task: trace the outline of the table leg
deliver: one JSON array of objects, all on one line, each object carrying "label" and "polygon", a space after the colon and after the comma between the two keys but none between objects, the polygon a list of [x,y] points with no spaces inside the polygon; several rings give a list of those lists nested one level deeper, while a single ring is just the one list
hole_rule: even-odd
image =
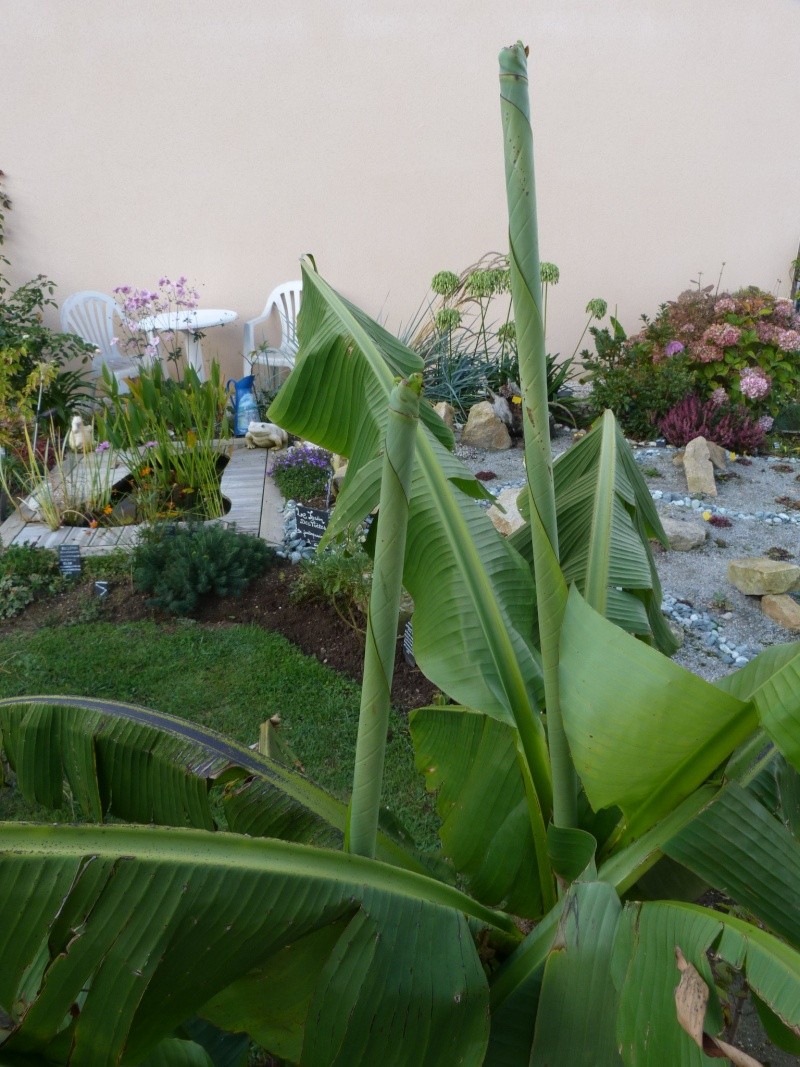
[{"label": "table leg", "polygon": [[206,374],[203,359],[201,342],[199,337],[195,332],[189,331],[181,331],[185,341],[185,353],[187,365],[194,368],[201,382],[206,381]]}]

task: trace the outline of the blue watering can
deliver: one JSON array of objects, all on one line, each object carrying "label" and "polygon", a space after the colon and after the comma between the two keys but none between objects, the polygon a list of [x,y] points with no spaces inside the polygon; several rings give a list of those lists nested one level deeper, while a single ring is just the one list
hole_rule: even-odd
[{"label": "blue watering can", "polygon": [[259,421],[259,412],[254,389],[254,375],[248,375],[237,381],[230,378],[226,384],[226,389],[229,393],[232,385],[233,391],[231,398],[233,417],[234,435],[239,438],[245,435],[251,421]]}]

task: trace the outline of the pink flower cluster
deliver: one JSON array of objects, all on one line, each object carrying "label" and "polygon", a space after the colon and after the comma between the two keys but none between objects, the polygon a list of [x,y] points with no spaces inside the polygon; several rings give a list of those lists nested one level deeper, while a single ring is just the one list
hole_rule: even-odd
[{"label": "pink flower cluster", "polygon": [[765,434],[769,432],[772,428],[774,421],[773,416],[765,415],[759,418],[756,422],[757,427]]},{"label": "pink flower cluster", "polygon": [[736,311],[736,303],[730,296],[724,296],[715,302],[714,309],[715,313],[719,314],[732,313]]},{"label": "pink flower cluster", "polygon": [[722,353],[720,349],[714,345],[704,344],[691,349],[693,358],[702,363],[706,363],[713,362],[722,358]]},{"label": "pink flower cluster", "polygon": [[778,347],[785,352],[794,352],[800,350],[800,332],[796,329],[779,330],[777,340]]},{"label": "pink flower cluster", "polygon": [[719,387],[714,389],[709,398],[711,404],[718,407],[728,402],[728,395],[726,391],[723,387]]},{"label": "pink flower cluster", "polygon": [[151,291],[146,288],[138,289],[126,285],[115,288],[113,292],[121,301],[124,312],[133,322],[172,310],[195,310],[199,304],[199,292],[189,285],[186,276],[181,276],[174,282],[163,275],[159,280],[159,291]]},{"label": "pink flower cluster", "polygon": [[771,379],[764,371],[759,368],[746,368],[740,372],[740,387],[742,395],[750,399],[759,399],[764,397],[769,393],[771,386]]},{"label": "pink flower cluster", "polygon": [[741,335],[741,331],[738,327],[725,323],[715,323],[708,327],[703,335],[703,341],[707,344],[715,344],[721,347],[730,347],[735,345],[739,342]]}]

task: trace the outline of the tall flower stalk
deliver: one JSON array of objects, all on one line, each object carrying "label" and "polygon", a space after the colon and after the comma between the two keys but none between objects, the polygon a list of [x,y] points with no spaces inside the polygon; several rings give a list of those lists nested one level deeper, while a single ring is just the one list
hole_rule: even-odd
[{"label": "tall flower stalk", "polygon": [[393,676],[411,486],[422,379],[421,374],[412,374],[408,379],[399,381],[391,393],[384,456],[373,576],[368,618],[360,715],[354,767],[353,790],[348,818],[346,844],[350,852],[372,858],[375,854],[378,818],[389,715],[391,682]]},{"label": "tall flower stalk", "polygon": [[509,213],[509,259],[522,395],[527,484],[530,504],[531,529],[551,763],[553,778],[553,821],[558,828],[577,826],[577,781],[564,729],[560,709],[558,672],[559,638],[567,591],[560,568],[547,394],[547,375],[541,268],[539,260],[532,136],[529,103],[526,49],[520,41],[500,53],[501,110],[504,136],[506,182]]}]

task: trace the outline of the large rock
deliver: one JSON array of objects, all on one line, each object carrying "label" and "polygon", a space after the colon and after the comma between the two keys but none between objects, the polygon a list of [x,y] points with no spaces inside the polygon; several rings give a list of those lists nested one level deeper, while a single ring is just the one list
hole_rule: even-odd
[{"label": "large rock", "polygon": [[[728,460],[728,454],[725,449],[713,442],[706,441],[709,452],[709,457],[714,467],[723,473],[727,470]],[[684,460],[684,450],[676,452],[672,459],[672,464],[677,467],[683,466]]]},{"label": "large rock", "polygon": [[716,497],[717,493],[712,464],[708,444],[705,438],[701,436],[694,439],[688,443],[684,452],[683,464],[689,493],[707,496]]},{"label": "large rock", "polygon": [[661,518],[663,528],[669,540],[670,548],[677,551],[689,551],[702,545],[707,537],[707,528],[701,523],[682,520],[666,516]]},{"label": "large rock", "polygon": [[709,452],[709,457],[714,467],[721,472],[726,472],[728,464],[728,452],[721,446],[711,441],[707,441],[707,445]]},{"label": "large rock", "polygon": [[734,560],[728,564],[727,575],[729,581],[738,589],[747,595],[762,596],[769,594],[783,594],[797,586],[800,578],[800,567],[783,561],[777,561],[764,557],[752,557]]},{"label": "large rock", "polygon": [[495,528],[504,536],[508,536],[524,524],[524,520],[519,511],[517,504],[517,499],[521,490],[517,488],[506,488],[497,496],[497,501],[506,510],[502,512],[495,504],[488,509],[488,514]]},{"label": "large rock", "polygon": [[761,607],[763,612],[779,625],[788,630],[800,631],[800,604],[790,596],[785,595],[765,595],[761,601]]},{"label": "large rock", "polygon": [[447,426],[450,430],[454,430],[455,426],[455,412],[453,406],[446,401],[442,401],[433,405],[433,409]]},{"label": "large rock", "polygon": [[503,421],[495,414],[492,404],[488,402],[479,402],[470,409],[467,422],[461,437],[461,444],[483,450],[494,451],[509,450],[512,446],[512,441],[507,428]]}]

